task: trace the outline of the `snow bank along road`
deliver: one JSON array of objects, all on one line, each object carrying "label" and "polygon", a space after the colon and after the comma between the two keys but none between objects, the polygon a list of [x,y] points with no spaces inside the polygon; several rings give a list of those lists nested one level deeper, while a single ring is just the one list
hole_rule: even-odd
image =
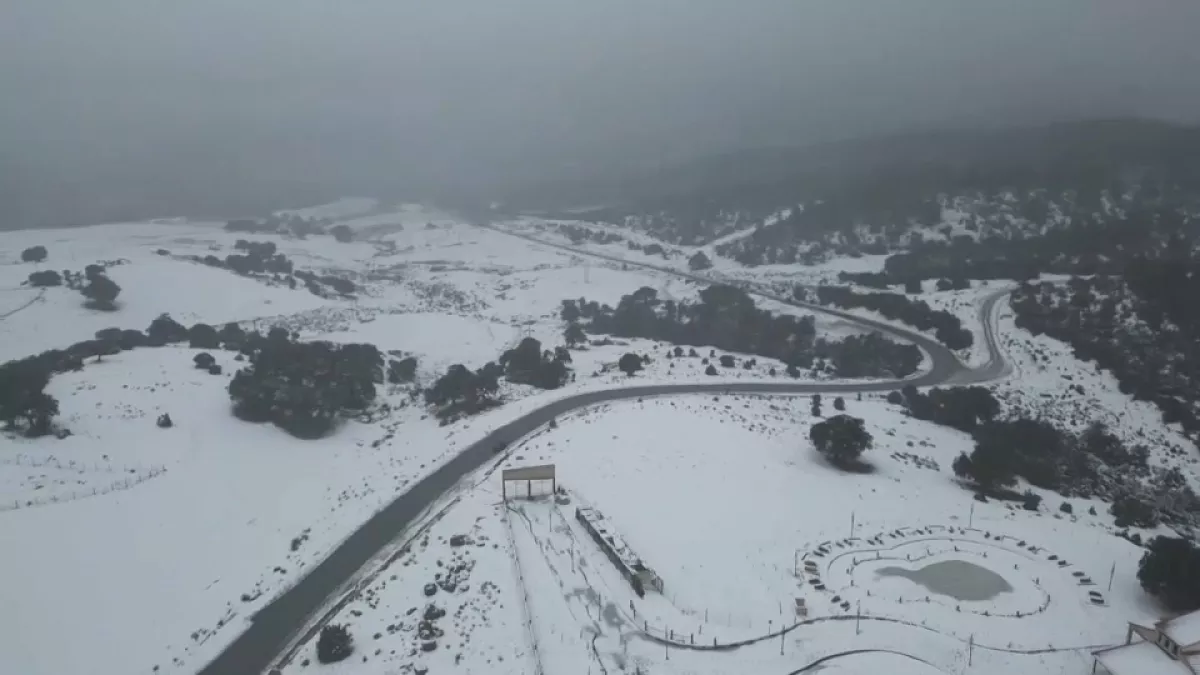
[{"label": "snow bank along road", "polygon": [[[560,399],[528,413],[490,432],[413,486],[363,524],[308,573],[253,616],[248,627],[202,670],[199,675],[253,674],[268,671],[279,656],[338,592],[347,588],[359,571],[398,537],[431,504],[456,485],[459,480],[495,457],[494,448],[501,443],[511,443],[555,418],[576,409],[614,400],[653,396],[710,393],[775,394],[846,393],[890,391],[909,385],[928,386],[955,380],[983,381],[1003,372],[1005,365],[989,326],[993,308],[1003,291],[987,299],[982,310],[990,361],[978,371],[969,370],[943,345],[925,336],[846,312],[810,305],[748,289],[761,296],[837,316],[916,344],[928,353],[933,364],[926,373],[908,380],[832,383],[757,382],[665,384],[586,392]],[[641,266],[707,283],[711,280],[673,270],[646,265]],[[540,245],[562,248],[584,255],[597,255],[524,237]],[[639,265],[616,258],[610,258],[626,264]]]}]

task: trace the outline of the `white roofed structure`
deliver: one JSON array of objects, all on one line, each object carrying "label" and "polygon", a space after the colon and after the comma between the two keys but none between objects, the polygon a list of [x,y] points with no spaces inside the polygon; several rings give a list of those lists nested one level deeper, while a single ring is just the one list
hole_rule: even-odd
[{"label": "white roofed structure", "polygon": [[[1200,675],[1200,610],[1160,621],[1149,627],[1129,623],[1126,644],[1094,652],[1095,661],[1092,672],[1103,672],[1109,675]],[[1142,639],[1134,642],[1134,635]]]}]

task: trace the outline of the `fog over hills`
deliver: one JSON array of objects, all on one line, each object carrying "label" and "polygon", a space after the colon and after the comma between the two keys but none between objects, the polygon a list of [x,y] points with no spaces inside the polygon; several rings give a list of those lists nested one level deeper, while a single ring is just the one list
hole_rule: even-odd
[{"label": "fog over hills", "polygon": [[183,3],[14,0],[0,8],[0,87],[8,94],[0,115],[0,228],[171,215],[235,215],[348,194],[454,199],[502,194],[552,178],[639,174],[641,170],[749,148],[775,148],[930,129],[1032,126],[1067,120],[1137,116],[1192,124],[1200,119],[1200,94],[1186,84],[1200,63],[1191,30],[1200,23],[1200,5],[1176,0],[1155,0],[1135,6],[1117,0],[951,5],[939,2],[764,2],[750,6],[713,0],[583,3],[531,0],[503,4],[469,0],[447,3],[365,2],[334,6],[316,0]]}]

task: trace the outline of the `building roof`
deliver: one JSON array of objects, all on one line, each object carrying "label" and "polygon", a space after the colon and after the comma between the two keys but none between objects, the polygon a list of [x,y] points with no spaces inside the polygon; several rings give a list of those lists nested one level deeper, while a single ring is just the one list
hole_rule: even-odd
[{"label": "building roof", "polygon": [[1200,641],[1200,611],[1195,611],[1158,623],[1157,628],[1177,643],[1182,648],[1194,645]]},{"label": "building roof", "polygon": [[1192,675],[1192,671],[1186,663],[1171,659],[1155,643],[1142,641],[1096,652],[1095,656],[1104,667],[1113,675]]}]

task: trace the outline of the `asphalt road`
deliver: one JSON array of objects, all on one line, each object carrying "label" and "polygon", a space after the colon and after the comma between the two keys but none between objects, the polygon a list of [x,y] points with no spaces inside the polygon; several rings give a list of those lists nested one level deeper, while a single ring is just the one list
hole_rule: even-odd
[{"label": "asphalt road", "polygon": [[[363,566],[403,534],[408,526],[429,506],[457,484],[463,478],[496,457],[494,450],[499,443],[511,443],[566,412],[598,403],[642,397],[704,393],[789,394],[878,392],[899,389],[907,385],[928,386],[955,380],[983,381],[989,372],[967,370],[947,348],[928,337],[845,312],[798,302],[747,288],[747,292],[840,317],[919,345],[932,358],[929,371],[909,380],[841,383],[748,382],[651,385],[587,392],[554,401],[497,428],[413,486],[363,524],[309,572],[253,616],[248,626],[212,661],[198,672],[202,675],[252,675],[266,672],[304,627],[355,578]],[[985,334],[992,357],[990,363],[1004,366],[988,321]],[[712,280],[668,269],[640,265],[706,283]],[[1002,293],[998,293],[985,304],[986,317]],[[592,255],[533,239],[536,243]],[[634,265],[619,258],[617,262]]]},{"label": "asphalt road", "polygon": [[932,338],[879,321],[861,316],[842,310],[796,300],[792,297],[781,296],[752,283],[710,278],[702,275],[644,262],[631,261],[620,257],[545,241],[529,235],[511,232],[489,225],[479,225],[495,232],[522,239],[541,246],[562,250],[576,255],[592,257],[632,267],[647,269],[704,284],[727,283],[737,285],[751,295],[843,319],[917,345],[931,358],[931,371],[942,374],[942,382],[967,370],[950,350]]}]

